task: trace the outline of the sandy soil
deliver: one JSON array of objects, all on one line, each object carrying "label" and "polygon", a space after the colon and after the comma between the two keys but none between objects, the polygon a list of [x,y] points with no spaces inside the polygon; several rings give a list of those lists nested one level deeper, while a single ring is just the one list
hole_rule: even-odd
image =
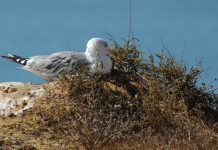
[{"label": "sandy soil", "polygon": [[44,89],[46,85],[38,85],[27,83],[8,82],[6,83],[0,83],[0,149],[14,149],[25,148],[29,149],[33,146],[31,146],[34,138],[30,138],[30,134],[29,136],[27,132],[31,127],[31,123],[35,123],[35,122],[31,120],[34,119],[30,116],[25,116],[25,119],[22,115],[25,111],[33,107],[34,105],[40,98],[44,93]]}]

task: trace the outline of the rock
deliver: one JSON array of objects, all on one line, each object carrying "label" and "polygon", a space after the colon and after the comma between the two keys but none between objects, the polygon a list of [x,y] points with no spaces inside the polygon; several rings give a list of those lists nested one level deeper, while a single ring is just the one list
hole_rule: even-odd
[{"label": "rock", "polygon": [[43,85],[37,85],[28,83],[12,82],[6,82],[4,83],[0,83],[0,116],[19,115],[23,113],[26,110],[32,107],[33,107],[35,100],[46,92]]},{"label": "rock", "polygon": [[10,93],[18,91],[17,90],[17,88],[9,87],[4,90],[5,93]]}]

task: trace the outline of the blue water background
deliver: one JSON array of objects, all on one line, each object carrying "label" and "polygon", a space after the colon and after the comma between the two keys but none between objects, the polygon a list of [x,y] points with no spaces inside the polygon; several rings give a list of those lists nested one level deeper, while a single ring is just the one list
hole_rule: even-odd
[{"label": "blue water background", "polygon": [[[0,54],[7,52],[27,57],[32,55],[47,54],[70,49],[84,52],[86,43],[91,37],[101,37],[109,40],[108,32],[112,35],[120,42],[120,38],[126,38],[128,34],[129,14],[129,0],[38,0],[0,0]],[[201,82],[211,82],[214,78],[218,77],[218,58],[218,0],[155,0],[132,0],[132,21],[134,36],[140,40],[141,49],[146,51],[147,54],[160,51],[165,47],[169,49],[171,53],[175,54],[179,58],[183,58],[188,66],[197,65],[199,61],[202,61],[206,72],[201,76]],[[30,73],[24,71],[18,68],[19,66],[11,62],[0,59],[0,82],[13,81],[40,83],[45,82],[38,77]],[[217,83],[213,84],[218,87]]]}]

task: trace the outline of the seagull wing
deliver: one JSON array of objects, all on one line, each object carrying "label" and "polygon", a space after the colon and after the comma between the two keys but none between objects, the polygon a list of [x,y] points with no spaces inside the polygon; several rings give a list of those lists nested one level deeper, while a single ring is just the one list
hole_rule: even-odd
[{"label": "seagull wing", "polygon": [[63,52],[55,53],[50,55],[38,56],[30,57],[26,64],[23,68],[24,69],[28,71],[32,72],[40,76],[46,80],[48,80],[52,78],[57,78],[58,74],[63,70],[70,70],[74,69],[75,66],[78,61],[84,63],[84,64],[88,64],[88,60],[86,59],[86,55],[83,53],[77,53],[69,51],[65,52]]}]

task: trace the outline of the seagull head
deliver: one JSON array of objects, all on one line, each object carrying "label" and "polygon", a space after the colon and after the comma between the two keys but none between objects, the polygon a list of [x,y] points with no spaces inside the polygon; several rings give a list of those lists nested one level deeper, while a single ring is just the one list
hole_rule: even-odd
[{"label": "seagull head", "polygon": [[111,49],[107,42],[103,39],[99,38],[93,38],[88,41],[86,50],[85,54],[87,59],[91,62],[91,70],[94,72],[99,72],[105,74],[111,72],[112,66],[113,66],[112,61],[109,55],[110,55]]},{"label": "seagull head", "polygon": [[100,38],[93,38],[89,40],[87,44],[86,53],[88,53],[93,57],[97,57],[101,55],[109,55],[109,53],[111,50],[110,46],[109,45],[104,39]]}]

